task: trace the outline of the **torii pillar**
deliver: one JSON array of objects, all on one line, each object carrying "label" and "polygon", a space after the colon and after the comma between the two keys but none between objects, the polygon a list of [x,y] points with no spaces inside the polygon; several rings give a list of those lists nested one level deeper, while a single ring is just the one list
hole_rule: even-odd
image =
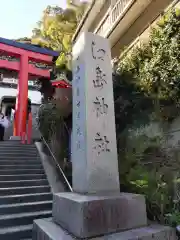
[{"label": "torii pillar", "polygon": [[22,55],[20,58],[20,65],[19,78],[17,92],[16,104],[15,115],[15,122],[14,135],[16,136],[20,136],[24,133],[26,132],[26,128],[27,110],[28,92],[28,56],[26,55]]}]

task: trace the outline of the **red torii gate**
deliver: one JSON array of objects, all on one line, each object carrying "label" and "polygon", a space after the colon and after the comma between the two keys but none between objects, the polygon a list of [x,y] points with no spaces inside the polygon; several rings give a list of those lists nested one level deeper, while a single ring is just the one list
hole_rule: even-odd
[{"label": "red torii gate", "polygon": [[[18,86],[17,89],[18,91],[16,99],[15,123],[14,124],[15,127],[14,136],[22,137],[24,133],[26,133],[27,106],[28,92],[28,81],[29,77],[37,78],[44,77],[50,80],[50,70],[54,62],[60,54],[55,51],[53,51],[43,48],[38,47],[33,45],[21,43],[14,41],[2,38],[0,38],[0,69],[6,69],[18,72],[19,76]],[[64,86],[64,81],[62,81],[62,88]],[[60,81],[58,85],[61,84]]]}]

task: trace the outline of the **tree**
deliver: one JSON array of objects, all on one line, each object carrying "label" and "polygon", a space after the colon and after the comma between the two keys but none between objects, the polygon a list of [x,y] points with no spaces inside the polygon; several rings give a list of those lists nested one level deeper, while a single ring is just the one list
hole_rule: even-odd
[{"label": "tree", "polygon": [[72,39],[73,35],[82,16],[86,8],[87,4],[86,2],[81,3],[78,5],[74,5],[70,3],[72,1],[67,1],[67,9],[62,9],[61,7],[55,6],[56,7],[49,6],[44,10],[42,20],[37,23],[37,27],[33,30],[32,43],[40,45],[60,52],[60,55],[57,61],[57,65],[66,64],[67,66],[71,57],[72,43]]}]

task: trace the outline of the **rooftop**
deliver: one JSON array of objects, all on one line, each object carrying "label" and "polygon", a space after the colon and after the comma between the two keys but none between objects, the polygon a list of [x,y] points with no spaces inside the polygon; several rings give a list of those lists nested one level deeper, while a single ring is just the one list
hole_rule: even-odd
[{"label": "rooftop", "polygon": [[42,48],[34,45],[18,42],[16,41],[3,38],[0,37],[0,43],[4,44],[18,48],[23,49],[29,51],[38,53],[51,56],[56,57],[60,56],[59,55],[59,52],[47,49],[48,48]]}]

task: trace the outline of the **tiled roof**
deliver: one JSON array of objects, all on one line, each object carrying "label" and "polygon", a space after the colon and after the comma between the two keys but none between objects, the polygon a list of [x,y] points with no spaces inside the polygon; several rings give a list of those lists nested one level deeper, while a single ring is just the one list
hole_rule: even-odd
[{"label": "tiled roof", "polygon": [[0,37],[0,43],[12,46],[14,47],[23,49],[28,51],[40,53],[46,55],[52,56],[54,57],[58,57],[60,53],[56,51],[51,50],[44,48],[38,47],[34,45],[18,42],[16,41],[3,38]]}]

